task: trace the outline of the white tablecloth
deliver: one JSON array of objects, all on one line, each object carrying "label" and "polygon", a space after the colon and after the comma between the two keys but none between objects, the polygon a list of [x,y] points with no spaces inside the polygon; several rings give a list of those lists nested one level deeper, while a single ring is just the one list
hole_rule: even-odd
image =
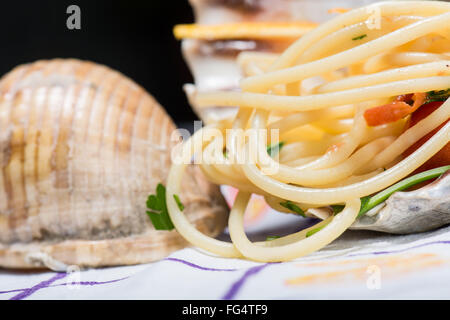
[{"label": "white tablecloth", "polygon": [[[292,262],[263,264],[245,260],[219,258],[194,248],[187,248],[174,253],[164,260],[144,265],[75,271],[71,273],[39,272],[19,272],[0,270],[0,299],[347,299],[389,299],[420,298],[431,299],[450,298],[450,226],[427,233],[399,236],[366,231],[347,231],[337,240],[320,251]],[[254,239],[260,239],[269,234],[282,234],[295,231],[313,222],[297,216],[280,214],[268,210],[263,217],[248,226],[250,236]]]}]

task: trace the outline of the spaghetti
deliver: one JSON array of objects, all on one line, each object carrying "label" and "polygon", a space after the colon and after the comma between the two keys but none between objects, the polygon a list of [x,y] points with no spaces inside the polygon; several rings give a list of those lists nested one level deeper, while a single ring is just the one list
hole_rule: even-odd
[{"label": "spaghetti", "polygon": [[[449,89],[450,82],[450,3],[435,1],[410,1],[406,2],[383,2],[347,12],[307,33],[280,55],[263,53],[242,53],[237,59],[246,77],[241,82],[241,92],[196,92],[193,98],[198,106],[239,106],[236,118],[211,124],[196,132],[181,148],[184,161],[173,164],[168,178],[166,199],[170,217],[178,232],[194,245],[224,257],[244,257],[258,261],[286,261],[305,255],[320,249],[341,235],[355,220],[361,207],[361,199],[392,185],[417,169],[449,143],[450,123],[446,124],[416,151],[405,158],[402,153],[430,132],[442,125],[450,116],[450,99],[446,101],[417,125],[407,128],[408,117],[376,127],[370,127],[363,116],[368,109],[392,102],[397,96]],[[198,162],[206,175],[213,183],[232,185],[240,190],[230,214],[229,228],[232,244],[205,236],[191,225],[174,200],[174,195],[179,193],[183,173],[192,157],[213,160]],[[251,193],[257,193],[265,196],[269,205],[280,211],[288,211],[277,204],[288,200],[303,210],[337,204],[344,206],[342,211],[305,230],[270,241],[252,243],[245,234],[243,218]],[[270,155],[267,148],[282,141],[283,147],[276,156]],[[205,133],[209,130],[220,133],[204,139]],[[379,12],[377,24],[373,20],[373,12]],[[266,133],[242,135],[250,130]],[[277,138],[268,134],[275,129]],[[225,132],[232,133],[224,139]]]}]

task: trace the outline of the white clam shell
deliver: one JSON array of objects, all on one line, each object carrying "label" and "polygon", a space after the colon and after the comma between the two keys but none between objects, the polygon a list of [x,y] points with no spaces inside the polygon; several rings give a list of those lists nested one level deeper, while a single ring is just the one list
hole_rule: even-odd
[{"label": "white clam shell", "polygon": [[[20,268],[48,267],[61,270],[70,265],[94,267],[143,263],[159,259],[188,244],[176,231],[155,231],[146,213],[146,199],[149,194],[154,193],[157,183],[164,183],[170,167],[170,150],[177,143],[169,138],[176,128],[164,109],[143,89],[120,73],[98,64],[76,60],[55,59],[19,66],[0,80],[0,267]],[[189,167],[180,194],[187,216],[202,232],[215,237],[226,225],[228,209],[217,187],[206,181],[198,167]]]}]

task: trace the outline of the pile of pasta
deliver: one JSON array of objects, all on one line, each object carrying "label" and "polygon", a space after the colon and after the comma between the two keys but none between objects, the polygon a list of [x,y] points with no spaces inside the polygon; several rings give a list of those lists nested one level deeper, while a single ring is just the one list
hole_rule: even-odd
[{"label": "pile of pasta", "polygon": [[[319,26],[296,41],[280,55],[246,52],[239,54],[238,61],[245,76],[240,83],[241,91],[195,93],[195,100],[198,106],[238,106],[239,110],[235,118],[208,125],[199,130],[178,149],[184,160],[173,163],[168,179],[166,199],[170,217],[178,232],[194,245],[224,257],[244,257],[258,261],[286,261],[311,253],[324,247],[342,234],[356,219],[361,206],[361,198],[385,189],[413,172],[446,146],[450,137],[450,104],[449,98],[416,125],[408,126],[410,114],[424,104],[427,92],[447,90],[450,86],[450,3],[436,1],[380,2],[344,13]],[[231,243],[208,237],[196,230],[188,221],[174,199],[174,195],[178,194],[184,170],[191,160],[200,159],[199,164],[207,177],[214,183],[235,186],[239,192],[230,213],[229,224]],[[304,210],[338,204],[346,206],[339,214],[331,215],[313,228],[322,227],[319,232],[306,236],[311,228],[270,241],[252,242],[246,237],[243,221],[245,210],[252,193],[263,195],[270,206],[279,211],[288,211],[280,202],[289,201]],[[439,130],[419,148],[408,156],[403,155],[412,145],[440,126]],[[276,155],[271,155],[267,149],[274,145],[281,147]],[[241,134],[250,130],[267,134]]]}]

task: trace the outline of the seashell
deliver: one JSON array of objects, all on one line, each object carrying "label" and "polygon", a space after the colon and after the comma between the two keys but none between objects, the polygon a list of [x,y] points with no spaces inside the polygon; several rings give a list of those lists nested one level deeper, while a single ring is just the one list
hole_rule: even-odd
[{"label": "seashell", "polygon": [[406,192],[396,192],[382,204],[371,210],[353,224],[350,229],[359,229],[372,230],[397,234],[406,234],[429,231],[450,223],[450,173],[447,173],[435,181],[417,190]]},{"label": "seashell", "polygon": [[[76,60],[55,59],[19,66],[0,80],[0,266],[8,268],[47,268],[64,271],[69,266],[96,267],[145,263],[163,258],[171,252],[188,245],[176,231],[155,231],[146,213],[146,200],[148,195],[154,192],[158,182],[164,183],[170,166],[170,151],[177,141],[170,138],[176,127],[164,109],[142,88],[120,73],[102,65]],[[181,198],[187,215],[199,230],[211,236],[219,234],[226,225],[228,209],[218,187],[208,183],[198,168],[190,166],[183,182]]]}]

